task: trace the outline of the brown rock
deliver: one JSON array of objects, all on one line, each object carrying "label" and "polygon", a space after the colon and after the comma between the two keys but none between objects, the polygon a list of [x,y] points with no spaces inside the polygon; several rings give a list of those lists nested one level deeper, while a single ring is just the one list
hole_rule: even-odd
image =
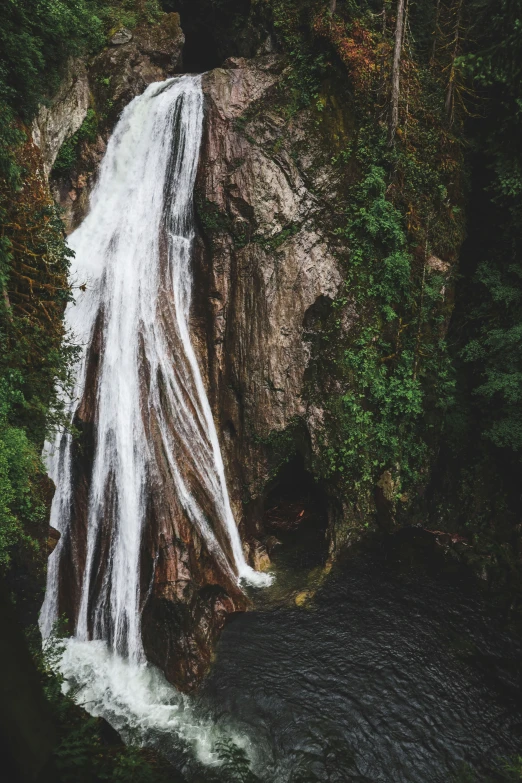
[{"label": "brown rock", "polygon": [[431,271],[438,272],[445,275],[450,271],[451,265],[448,263],[433,255],[431,255],[426,262],[428,267]]},{"label": "brown rock", "polygon": [[48,531],[47,546],[47,551],[49,556],[53,552],[60,539],[61,535],[59,531],[54,528],[55,527],[50,526]]},{"label": "brown rock", "polygon": [[[200,235],[195,256],[195,295],[191,331],[206,379],[221,442],[233,507],[252,566],[269,567],[269,549],[261,546],[263,503],[273,464],[272,435],[294,427],[300,434],[299,448],[311,455],[319,446],[325,413],[307,399],[305,376],[311,354],[310,335],[338,293],[342,277],[329,222],[338,185],[329,150],[321,156],[312,121],[305,116],[288,120],[271,105],[284,77],[285,61],[273,54],[250,60],[238,58],[203,76],[206,115],[196,192]],[[154,414],[149,411],[146,423],[157,463],[149,478],[147,517],[141,555],[142,617],[143,641],[148,659],[162,668],[173,683],[186,690],[195,687],[209,666],[213,649],[228,614],[248,609],[248,601],[228,573],[224,573],[186,517],[174,493],[155,428]],[[97,106],[112,101],[100,138],[84,147],[74,176],[76,201],[58,196],[69,210],[68,225],[73,228],[85,213],[87,200],[111,127],[124,105],[156,78],[165,78],[179,60],[173,40],[164,31],[135,31],[131,42],[107,49],[95,59],[88,74]],[[87,507],[92,463],[92,447],[100,341],[95,338],[88,361],[88,380],[75,425],[81,434],[74,447],[75,488],[70,539],[64,543],[66,568],[60,578],[60,609],[74,618],[79,602],[78,590],[85,564]],[[102,589],[111,532],[107,522],[98,547],[94,593]],[[355,315],[350,309],[340,315],[347,330]],[[342,539],[332,535],[332,552]],[[64,195],[72,190],[70,183],[63,184]],[[159,309],[168,318],[168,302]]]},{"label": "brown rock", "polygon": [[34,143],[39,147],[42,156],[45,176],[48,177],[61,147],[64,141],[75,133],[80,127],[86,115],[89,105],[89,82],[85,63],[80,59],[71,59],[68,64],[57,93],[53,97],[49,104],[41,106],[37,116],[33,122],[32,135]]},{"label": "brown rock", "polygon": [[[261,533],[255,499],[261,497],[269,475],[270,449],[263,440],[299,422],[304,441],[315,443],[316,425],[322,427],[321,410],[310,407],[304,393],[305,373],[310,357],[310,346],[303,326],[307,312],[320,299],[335,300],[342,279],[324,218],[325,202],[310,187],[311,177],[327,177],[314,158],[314,174],[295,157],[294,150],[301,141],[310,148],[311,142],[305,139],[308,126],[287,120],[271,107],[284,75],[285,61],[275,54],[252,59],[230,58],[224,67],[203,75],[206,115],[196,194],[202,237],[196,257],[196,288],[200,292],[193,316],[193,328],[203,367],[209,367],[208,385],[214,412],[222,433],[234,433],[223,440],[235,513],[252,536]],[[253,502],[245,506],[245,496]]]},{"label": "brown rock", "polygon": [[110,42],[113,45],[123,45],[128,43],[132,40],[133,36],[131,31],[126,28],[122,28],[116,32],[111,39]]},{"label": "brown rock", "polygon": [[253,561],[253,566],[256,570],[261,571],[268,571],[271,565],[270,558],[266,549],[260,543],[254,548]]}]

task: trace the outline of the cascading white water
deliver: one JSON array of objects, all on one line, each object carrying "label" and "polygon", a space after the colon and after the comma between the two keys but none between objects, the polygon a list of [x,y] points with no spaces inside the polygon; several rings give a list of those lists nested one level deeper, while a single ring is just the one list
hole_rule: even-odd
[{"label": "cascading white water", "polygon": [[[146,485],[155,460],[143,408],[153,415],[179,502],[220,565],[237,579],[265,585],[270,579],[247,566],[229,498],[217,433],[189,332],[189,314],[192,290],[190,259],[194,231],[192,201],[202,130],[203,100],[199,76],[184,76],[151,85],[125,109],[109,143],[101,169],[99,182],[92,196],[90,213],[68,242],[75,253],[72,272],[77,281],[88,285],[67,308],[66,319],[73,336],[83,347],[70,413],[71,422],[84,396],[90,346],[101,330],[101,350],[97,377],[94,455],[88,502],[87,542],[76,634],[77,640],[102,639],[136,663],[143,661],[140,622],[140,547],[146,513]],[[61,559],[70,524],[73,488],[71,435],[64,431],[47,450],[46,461],[56,488],[50,523],[60,531],[62,537],[49,561],[47,588],[40,620],[42,635],[47,638],[58,615],[58,594]],[[99,590],[93,592],[94,566],[100,530],[110,517],[110,553]],[[196,475],[215,511],[214,530],[185,476]],[[225,533],[229,546],[224,548],[215,532],[216,526]],[[167,333],[164,309],[170,310],[169,329],[176,334]]]}]

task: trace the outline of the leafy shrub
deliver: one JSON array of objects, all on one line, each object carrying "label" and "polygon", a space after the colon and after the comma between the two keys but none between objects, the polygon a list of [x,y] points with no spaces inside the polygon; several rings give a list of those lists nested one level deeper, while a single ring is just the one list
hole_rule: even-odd
[{"label": "leafy shrub", "polygon": [[65,140],[60,149],[54,164],[52,172],[52,176],[59,176],[70,171],[77,161],[80,146],[83,141],[93,142],[96,140],[98,127],[98,118],[94,109],[90,108],[87,112],[85,119],[79,129],[69,138]]},{"label": "leafy shrub", "polygon": [[26,547],[37,548],[37,541],[26,532],[34,525],[43,521],[46,509],[40,491],[41,479],[43,475],[43,467],[34,445],[30,442],[24,429],[11,426],[8,419],[13,400],[21,402],[21,396],[15,385],[9,386],[7,378],[1,378],[0,383],[0,569],[4,569],[9,565],[12,548],[17,547]]}]

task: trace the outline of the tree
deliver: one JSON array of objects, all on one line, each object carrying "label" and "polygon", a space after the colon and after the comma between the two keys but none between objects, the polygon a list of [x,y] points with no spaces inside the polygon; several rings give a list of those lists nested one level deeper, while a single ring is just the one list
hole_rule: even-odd
[{"label": "tree", "polygon": [[460,53],[462,24],[462,14],[463,0],[458,0],[455,12],[455,22],[453,39],[451,43],[452,50],[451,55],[451,61],[449,79],[446,95],[445,106],[445,111],[449,124],[453,125],[456,82],[457,73],[456,66],[456,60]]},{"label": "tree", "polygon": [[396,132],[398,126],[399,114],[400,80],[400,68],[403,38],[405,11],[405,0],[398,0],[397,7],[395,35],[392,71],[392,81],[391,106],[389,132],[389,140],[390,146],[394,144]]}]

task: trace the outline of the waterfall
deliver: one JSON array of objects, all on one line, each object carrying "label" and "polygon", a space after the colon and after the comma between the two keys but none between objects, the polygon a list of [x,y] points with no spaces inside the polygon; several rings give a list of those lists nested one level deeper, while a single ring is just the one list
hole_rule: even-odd
[{"label": "waterfall", "polygon": [[[87,218],[68,240],[75,254],[72,269],[77,294],[66,310],[66,322],[81,351],[69,414],[71,423],[90,393],[94,410],[92,469],[88,499],[86,544],[75,635],[78,640],[102,639],[133,663],[144,661],[140,623],[140,548],[146,519],[148,486],[158,472],[158,450],[165,462],[179,505],[205,542],[210,553],[234,579],[265,585],[269,578],[247,566],[231,508],[216,429],[188,329],[192,292],[191,255],[194,233],[192,201],[203,123],[203,100],[200,76],[184,76],[153,84],[126,107],[109,142]],[[72,536],[71,512],[74,489],[73,437],[66,428],[44,452],[49,473],[56,486],[50,522],[62,535],[49,561],[47,587],[40,618],[41,635],[48,637],[59,614],[60,570],[67,567],[64,543]],[[87,389],[94,357],[98,356],[95,389]],[[107,538],[105,562],[100,572],[100,536]]]}]

